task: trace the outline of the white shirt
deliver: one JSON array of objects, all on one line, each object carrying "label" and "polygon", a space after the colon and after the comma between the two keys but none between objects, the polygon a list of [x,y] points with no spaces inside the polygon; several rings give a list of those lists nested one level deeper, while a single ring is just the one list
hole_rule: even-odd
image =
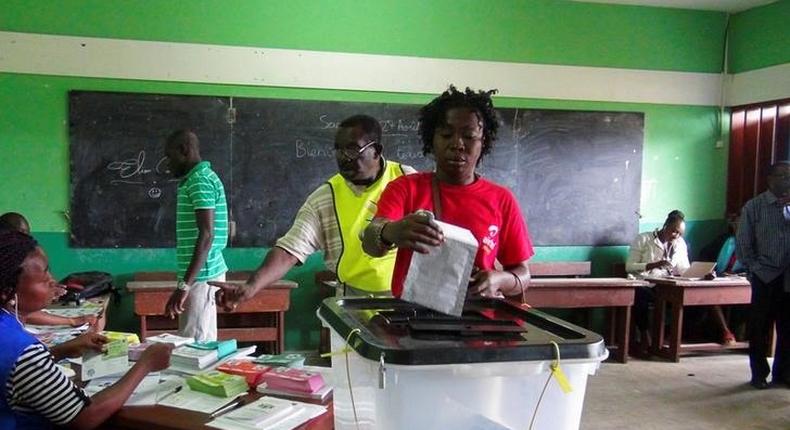
[{"label": "white shirt", "polygon": [[642,277],[647,276],[661,276],[673,274],[665,269],[654,269],[650,271],[646,271],[646,264],[663,260],[668,260],[671,264],[671,271],[678,274],[683,272],[690,267],[688,256],[688,249],[685,240],[681,237],[667,243],[662,243],[658,237],[659,230],[642,233],[638,235],[630,245],[629,253],[626,265],[626,272]]}]

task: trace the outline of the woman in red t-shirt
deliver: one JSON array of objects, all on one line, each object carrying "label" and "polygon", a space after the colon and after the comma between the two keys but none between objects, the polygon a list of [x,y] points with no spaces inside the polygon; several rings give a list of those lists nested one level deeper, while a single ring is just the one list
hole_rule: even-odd
[{"label": "woman in red t-shirt", "polygon": [[[390,183],[380,197],[376,216],[364,233],[363,248],[371,256],[382,256],[393,247],[399,247],[393,275],[392,293],[399,298],[413,252],[427,253],[431,247],[438,246],[444,240],[438,224],[417,210],[427,210],[436,214],[440,220],[470,230],[478,240],[479,246],[475,261],[475,270],[470,285],[470,293],[486,296],[522,295],[529,281],[527,261],[534,253],[525,221],[517,201],[508,189],[485,179],[476,173],[476,168],[483,157],[492,150],[499,125],[491,97],[495,90],[474,92],[468,88],[463,92],[451,87],[420,110],[420,132],[424,154],[435,154],[436,171],[403,176]],[[440,204],[434,205],[434,188],[437,192]]]}]

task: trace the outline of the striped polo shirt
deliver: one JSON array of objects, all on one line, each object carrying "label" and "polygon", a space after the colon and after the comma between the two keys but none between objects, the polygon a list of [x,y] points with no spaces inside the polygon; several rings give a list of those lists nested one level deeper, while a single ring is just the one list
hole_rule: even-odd
[{"label": "striped polo shirt", "polygon": [[227,271],[227,267],[221,251],[227,246],[228,230],[228,214],[224,186],[216,173],[212,170],[209,162],[203,161],[192,168],[178,186],[176,223],[178,278],[183,280],[191,260],[198,235],[198,228],[195,210],[214,210],[214,238],[205,263],[196,276],[195,281],[206,281],[217,277]]}]

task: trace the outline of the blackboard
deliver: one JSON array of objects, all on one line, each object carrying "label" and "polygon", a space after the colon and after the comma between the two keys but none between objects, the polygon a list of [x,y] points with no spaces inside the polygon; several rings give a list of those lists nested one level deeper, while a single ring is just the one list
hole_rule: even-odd
[{"label": "blackboard", "polygon": [[[174,246],[174,212],[177,181],[169,175],[163,150],[164,138],[176,128],[193,128],[200,138],[203,158],[210,161],[225,185],[232,217],[237,222],[237,234],[231,247],[267,247],[288,230],[299,207],[310,192],[336,172],[333,141],[338,122],[354,113],[367,113],[382,121],[385,157],[411,165],[420,171],[433,169],[433,159],[424,157],[416,134],[418,105],[374,103],[73,91],[69,93],[70,182],[71,200],[71,245],[77,247],[98,247],[145,248]],[[637,213],[639,209],[644,118],[642,113],[521,109],[499,109],[502,123],[497,143],[478,169],[486,177],[510,188],[520,201],[535,245],[620,245],[629,243],[638,230]]]}]

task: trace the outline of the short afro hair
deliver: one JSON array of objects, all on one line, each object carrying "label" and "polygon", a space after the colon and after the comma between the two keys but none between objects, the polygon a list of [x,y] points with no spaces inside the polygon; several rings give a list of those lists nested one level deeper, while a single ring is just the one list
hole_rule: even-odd
[{"label": "short afro hair", "polygon": [[492,100],[492,95],[496,93],[497,89],[474,91],[468,87],[462,92],[457,90],[455,86],[450,85],[449,89],[420,109],[419,116],[419,134],[423,144],[423,154],[427,155],[433,152],[433,139],[436,128],[446,123],[446,116],[448,111],[455,108],[467,108],[476,113],[483,124],[483,141],[480,160],[485,155],[489,153],[497,136],[499,125],[499,119]]}]

